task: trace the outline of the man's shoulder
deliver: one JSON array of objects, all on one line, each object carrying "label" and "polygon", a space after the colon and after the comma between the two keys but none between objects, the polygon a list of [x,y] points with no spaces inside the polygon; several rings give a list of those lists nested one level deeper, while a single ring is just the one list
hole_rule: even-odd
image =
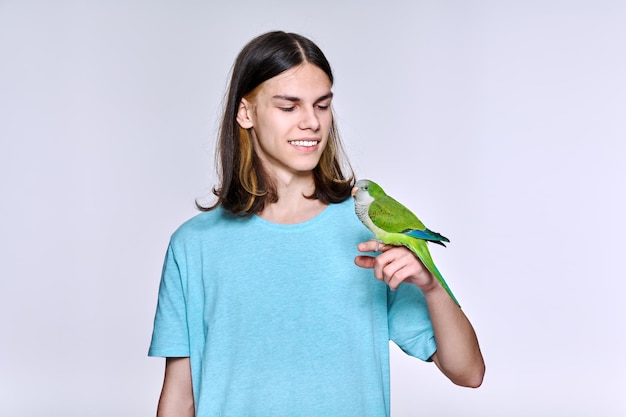
[{"label": "man's shoulder", "polygon": [[227,213],[222,207],[218,207],[208,211],[204,211],[192,217],[179,226],[172,235],[172,241],[186,241],[190,239],[195,239],[208,233],[219,233],[219,229],[228,223],[229,218],[235,215]]}]

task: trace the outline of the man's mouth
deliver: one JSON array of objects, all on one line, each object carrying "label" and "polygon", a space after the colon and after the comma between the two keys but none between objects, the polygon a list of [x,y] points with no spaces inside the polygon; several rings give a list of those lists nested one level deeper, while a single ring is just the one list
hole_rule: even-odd
[{"label": "man's mouth", "polygon": [[291,140],[293,141],[289,141],[289,144],[296,146],[307,147],[312,147],[318,144],[320,142],[317,140]]}]

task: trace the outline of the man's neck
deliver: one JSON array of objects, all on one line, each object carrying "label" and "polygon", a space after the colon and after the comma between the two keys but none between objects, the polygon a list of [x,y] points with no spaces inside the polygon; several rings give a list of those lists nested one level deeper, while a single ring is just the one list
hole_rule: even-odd
[{"label": "man's neck", "polygon": [[276,223],[283,224],[291,224],[300,223],[311,219],[318,215],[325,209],[326,205],[318,200],[304,197],[314,193],[315,187],[314,181],[312,176],[294,176],[287,178],[280,178],[276,179],[276,184],[278,196],[278,202],[267,205],[259,215],[263,219]]}]

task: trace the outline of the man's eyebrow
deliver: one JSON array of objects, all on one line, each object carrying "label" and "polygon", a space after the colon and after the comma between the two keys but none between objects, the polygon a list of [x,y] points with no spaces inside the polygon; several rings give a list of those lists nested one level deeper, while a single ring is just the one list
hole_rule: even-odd
[{"label": "man's eyebrow", "polygon": [[[284,100],[296,103],[302,101],[301,98],[293,96],[281,95],[275,95],[271,97],[274,99],[283,100]],[[322,101],[333,98],[333,93],[331,92],[329,93],[324,95],[315,100],[316,103]]]},{"label": "man's eyebrow", "polygon": [[271,98],[275,99],[289,101],[293,102],[297,102],[301,101],[301,99],[297,97],[291,96],[279,95],[275,95]]},{"label": "man's eyebrow", "polygon": [[316,100],[316,102],[325,101],[323,100],[331,99],[333,97],[333,93],[331,92],[329,92],[329,93],[320,97]]}]

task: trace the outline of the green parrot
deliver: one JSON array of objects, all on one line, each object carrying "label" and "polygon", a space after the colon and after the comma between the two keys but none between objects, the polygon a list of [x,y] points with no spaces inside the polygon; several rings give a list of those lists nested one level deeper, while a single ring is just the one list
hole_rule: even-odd
[{"label": "green parrot", "polygon": [[450,242],[447,238],[426,228],[416,215],[400,203],[386,194],[382,188],[374,182],[366,179],[358,180],[351,193],[354,199],[356,214],[361,222],[374,233],[375,237],[383,243],[395,246],[405,246],[414,253],[439,282],[458,306],[459,304],[446,282],[434,263],[427,246],[427,242],[431,242],[445,246],[444,242]]}]

